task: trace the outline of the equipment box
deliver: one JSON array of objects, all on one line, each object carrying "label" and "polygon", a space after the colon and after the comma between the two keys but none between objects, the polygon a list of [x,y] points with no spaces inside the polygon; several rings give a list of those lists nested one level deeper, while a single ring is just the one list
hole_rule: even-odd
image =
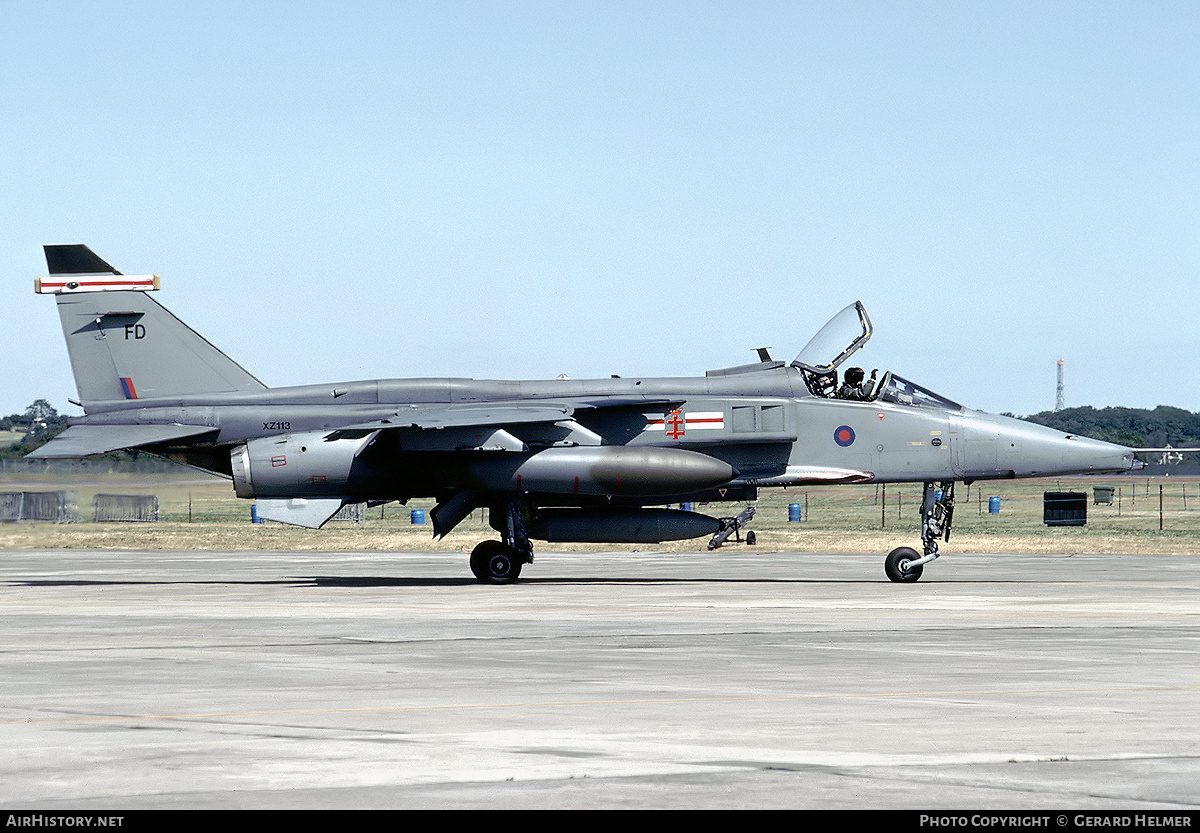
[{"label": "equipment box", "polygon": [[1087,508],[1087,494],[1083,492],[1044,492],[1044,498],[1043,511],[1044,523],[1049,526],[1081,526],[1086,524]]}]

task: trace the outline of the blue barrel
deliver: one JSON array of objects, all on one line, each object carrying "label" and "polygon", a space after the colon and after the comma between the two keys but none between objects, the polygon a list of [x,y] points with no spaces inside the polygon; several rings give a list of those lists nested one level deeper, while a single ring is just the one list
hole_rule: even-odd
[{"label": "blue barrel", "polygon": [[989,499],[989,514],[999,514],[1000,510],[1000,497],[996,496],[991,496]]},{"label": "blue barrel", "polygon": [[251,504],[250,511],[251,509],[251,522],[255,524],[260,524],[265,523],[263,519],[258,517],[256,504]]},{"label": "blue barrel", "polygon": [[411,510],[411,525],[423,525],[425,522],[425,514],[424,510],[419,509]]},{"label": "blue barrel", "polygon": [[680,510],[687,511],[693,511],[693,503],[689,502],[682,502],[679,506]]},{"label": "blue barrel", "polygon": [[793,503],[788,505],[788,522],[802,522],[802,505],[797,503]]}]

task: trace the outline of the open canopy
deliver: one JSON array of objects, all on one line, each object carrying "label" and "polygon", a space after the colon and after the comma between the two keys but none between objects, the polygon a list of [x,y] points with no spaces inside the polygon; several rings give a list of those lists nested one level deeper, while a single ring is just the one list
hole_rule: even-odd
[{"label": "open canopy", "polygon": [[816,396],[862,401],[884,401],[898,404],[954,410],[962,410],[960,405],[917,384],[887,371],[879,379],[877,370],[867,379],[860,368],[847,368],[842,386],[838,386],[838,369],[869,340],[873,332],[871,322],[862,302],[856,301],[839,312],[813,337],[793,361],[792,366],[799,368],[811,392]]},{"label": "open canopy", "polygon": [[835,315],[808,343],[791,364],[816,373],[827,373],[834,370],[867,342],[872,334],[871,322],[862,303],[858,300]]}]

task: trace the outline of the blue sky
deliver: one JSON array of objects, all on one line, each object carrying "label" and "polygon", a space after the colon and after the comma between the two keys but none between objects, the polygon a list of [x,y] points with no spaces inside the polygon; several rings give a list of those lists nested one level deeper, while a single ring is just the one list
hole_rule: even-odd
[{"label": "blue sky", "polygon": [[877,328],[862,363],[900,373],[973,408],[1029,414],[1054,406],[1056,359],[1065,360],[1067,405],[1200,408],[1197,379],[1200,237],[1200,8],[1195,2],[736,2],[581,2],[0,2],[0,287],[4,287],[0,413],[19,411],[40,396],[70,414],[74,388],[52,299],[33,295],[32,279],[45,274],[42,243],[86,243],[125,274],[162,274],[160,301],[271,386],[385,377],[527,378],[685,375],[751,361],[760,345],[789,360],[832,314],[860,298]]}]

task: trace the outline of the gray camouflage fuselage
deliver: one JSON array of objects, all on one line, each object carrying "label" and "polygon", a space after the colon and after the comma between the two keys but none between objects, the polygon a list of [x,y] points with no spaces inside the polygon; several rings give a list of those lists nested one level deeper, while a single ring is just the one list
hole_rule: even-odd
[{"label": "gray camouflage fuselage", "polygon": [[[499,423],[526,448],[495,446],[493,454],[523,461],[553,447],[664,447],[697,451],[730,464],[738,473],[729,485],[779,486],[829,482],[909,482],[1030,477],[1129,469],[1132,454],[1127,448],[1058,432],[1032,423],[963,408],[956,410],[876,402],[853,402],[812,396],[795,368],[768,363],[699,378],[508,381],[453,379],[382,380],[92,404],[76,425],[191,426],[211,428],[213,432],[185,443],[151,444],[183,461],[231,475],[227,454],[210,453],[256,440],[302,444],[298,438],[377,421],[405,422],[405,411],[436,406],[470,408],[517,401],[562,412],[556,423]],[[435,458],[448,452],[488,451],[489,429],[412,428],[397,442],[398,466],[383,472],[381,482],[356,484],[348,493],[357,497],[392,500],[436,496],[463,483],[475,464],[449,465]],[[449,430],[459,432],[452,449],[425,434]],[[688,413],[720,414],[720,418],[689,427]],[[329,490],[305,489],[305,495],[330,494]],[[679,401],[675,408],[656,403],[662,400]],[[667,424],[678,409],[679,425]],[[615,399],[620,406],[595,407]],[[851,429],[839,442],[838,429]]]},{"label": "gray camouflage fuselage", "polygon": [[[690,378],[512,381],[447,378],[382,380],[270,389],[147,295],[158,279],[123,277],[84,246],[46,247],[52,277],[38,281],[38,291],[54,292],[85,415],[32,457],[74,457],[122,449],[142,449],[231,477],[238,496],[258,499],[261,517],[318,528],[344,504],[434,498],[433,532],[443,536],[476,507],[488,506],[505,543],[472,557],[472,566],[482,578],[483,562],[532,557],[527,540],[652,541],[711,534],[721,523],[701,514],[642,508],[692,500],[754,500],[760,487],[839,483],[952,482],[1125,470],[1132,464],[1132,449],[1058,432],[1035,424],[967,409],[890,372],[849,399],[835,395],[838,369],[872,334],[861,303],[845,308],[791,364],[769,359]],[[946,534],[953,500],[946,498]],[[926,521],[938,514],[928,501]]]}]

